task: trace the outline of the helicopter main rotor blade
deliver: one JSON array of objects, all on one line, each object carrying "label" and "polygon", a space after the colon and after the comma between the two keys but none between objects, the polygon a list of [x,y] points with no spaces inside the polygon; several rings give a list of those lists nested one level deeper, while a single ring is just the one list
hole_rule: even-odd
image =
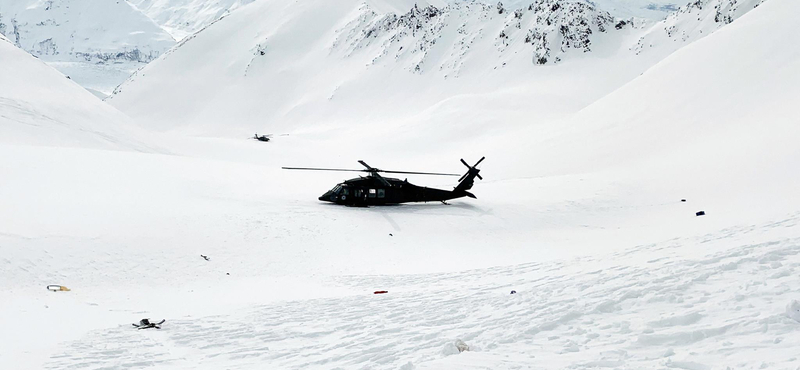
[{"label": "helicopter main rotor blade", "polygon": [[383,170],[371,167],[362,161],[358,161],[361,163],[368,169],[348,169],[326,168],[319,168],[297,167],[282,167],[282,169],[293,170],[302,170],[325,171],[357,172],[365,172],[370,173],[373,175],[379,176],[378,173],[412,174],[429,175],[454,176],[461,176],[457,174],[443,173],[422,172],[402,171],[397,171]]},{"label": "helicopter main rotor blade", "polygon": [[375,168],[369,165],[363,160],[359,160],[358,162],[368,169],[364,172],[378,173],[380,172],[385,173],[408,174],[434,175],[453,176],[459,176],[458,174],[440,173],[423,172],[401,171],[382,170],[382,169]]},{"label": "helicopter main rotor blade", "polygon": [[321,168],[316,168],[294,167],[282,167],[282,169],[293,170],[305,170],[326,171],[336,171],[357,172],[369,172],[371,171],[360,169],[343,169]]},{"label": "helicopter main rotor blade", "polygon": [[390,173],[403,174],[413,174],[428,175],[432,175],[453,176],[461,176],[457,174],[444,173],[440,173],[420,172],[396,171],[384,170],[379,170],[378,172]]},{"label": "helicopter main rotor blade", "polygon": [[370,166],[362,160],[358,160],[359,163],[363,165],[363,166],[367,168],[367,170],[372,171],[376,171],[377,169]]}]

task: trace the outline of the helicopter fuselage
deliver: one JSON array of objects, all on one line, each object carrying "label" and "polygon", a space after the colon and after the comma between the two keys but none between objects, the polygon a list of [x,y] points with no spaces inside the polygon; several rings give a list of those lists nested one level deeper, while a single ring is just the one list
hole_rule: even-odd
[{"label": "helicopter fuselage", "polygon": [[344,205],[362,206],[395,204],[411,202],[424,202],[443,201],[464,197],[476,197],[465,190],[445,190],[418,186],[410,183],[406,180],[401,180],[393,178],[367,176],[351,179],[339,184],[319,197],[319,200]]},{"label": "helicopter fuselage", "polygon": [[452,190],[445,190],[418,186],[410,183],[406,180],[383,177],[379,173],[455,176],[459,175],[450,173],[420,172],[399,171],[378,169],[370,166],[362,160],[357,161],[366,169],[359,170],[335,168],[295,167],[281,167],[288,170],[330,171],[365,172],[370,175],[344,181],[322,195],[319,200],[343,205],[356,206],[387,205],[411,202],[425,202],[442,201],[464,197],[477,198],[468,191],[472,188],[475,178],[482,179],[477,167],[486,157],[482,157],[475,165],[471,166],[461,158],[461,162],[469,169],[458,181],[458,185]]}]

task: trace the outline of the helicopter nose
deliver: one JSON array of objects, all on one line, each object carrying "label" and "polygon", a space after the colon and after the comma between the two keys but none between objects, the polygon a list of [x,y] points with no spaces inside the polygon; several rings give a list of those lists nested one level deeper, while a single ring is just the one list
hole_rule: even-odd
[{"label": "helicopter nose", "polygon": [[330,202],[333,201],[332,193],[329,191],[328,191],[318,198],[321,201],[326,201]]}]

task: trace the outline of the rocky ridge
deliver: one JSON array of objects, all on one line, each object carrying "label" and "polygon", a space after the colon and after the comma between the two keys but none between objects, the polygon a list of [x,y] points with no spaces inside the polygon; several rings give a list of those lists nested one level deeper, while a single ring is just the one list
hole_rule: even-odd
[{"label": "rocky ridge", "polygon": [[[358,16],[340,29],[331,49],[347,57],[364,49],[375,54],[371,64],[379,64],[390,58],[402,62],[405,68],[416,73],[435,68],[457,75],[475,43],[490,38],[498,55],[523,53],[529,57],[532,63],[540,65],[559,63],[572,52],[586,53],[592,51],[597,40],[609,36],[614,33],[640,25],[645,22],[634,18],[620,19],[588,3],[563,0],[537,0],[527,6],[516,9],[508,9],[501,3],[491,5],[479,2],[460,2],[438,7],[432,5],[421,7],[416,5],[404,14],[380,14],[366,3],[361,6]],[[456,33],[455,42],[445,45],[438,44],[443,35]]]}]

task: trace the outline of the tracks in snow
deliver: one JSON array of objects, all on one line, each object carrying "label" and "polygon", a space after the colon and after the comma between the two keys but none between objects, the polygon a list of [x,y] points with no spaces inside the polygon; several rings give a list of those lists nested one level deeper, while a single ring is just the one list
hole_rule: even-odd
[{"label": "tracks in snow", "polygon": [[[727,240],[730,236],[750,232],[746,228],[727,230],[692,241],[682,240],[636,248],[601,258],[582,258],[556,263],[528,264],[455,273],[401,276],[339,277],[340,283],[365,290],[365,295],[269,304],[229,315],[190,319],[170,319],[161,331],[133,331],[126,325],[91,333],[79,341],[67,343],[62,353],[51,356],[48,369],[155,368],[275,368],[283,369],[334,368],[416,369],[523,368],[653,368],[708,369],[725,365],[737,368],[784,368],[800,366],[795,350],[800,343],[800,324],[784,316],[785,305],[800,294],[796,273],[800,270],[800,239],[789,239],[742,246],[731,245],[723,251],[694,259],[680,258],[679,248],[704,248],[707,242]],[[458,337],[476,350],[459,354],[448,349]],[[374,296],[368,292],[377,287],[390,289],[388,295]],[[772,226],[795,227],[797,217]]]}]

